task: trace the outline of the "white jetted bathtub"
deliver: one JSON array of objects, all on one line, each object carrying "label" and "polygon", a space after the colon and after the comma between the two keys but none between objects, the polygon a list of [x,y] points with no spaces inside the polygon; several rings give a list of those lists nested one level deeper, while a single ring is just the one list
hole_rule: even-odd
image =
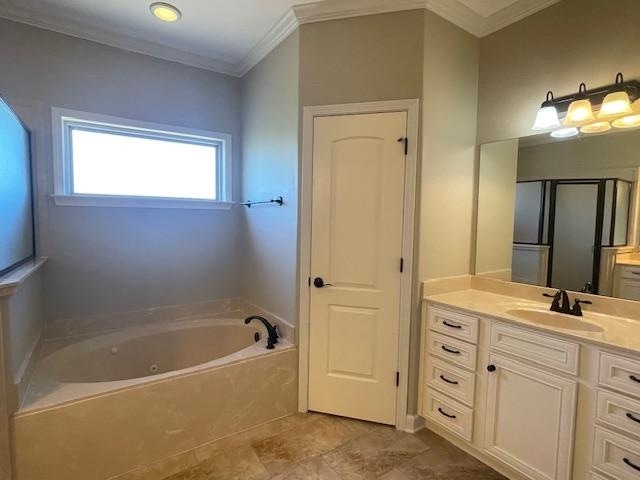
[{"label": "white jetted bathtub", "polygon": [[266,350],[267,331],[258,321],[246,326],[241,319],[205,319],[133,328],[83,339],[45,342],[44,353],[37,365],[20,411],[13,418],[13,429],[16,451],[17,480],[51,480],[75,478],[108,479],[244,429],[295,412],[297,407],[297,350],[282,337],[274,350]]}]

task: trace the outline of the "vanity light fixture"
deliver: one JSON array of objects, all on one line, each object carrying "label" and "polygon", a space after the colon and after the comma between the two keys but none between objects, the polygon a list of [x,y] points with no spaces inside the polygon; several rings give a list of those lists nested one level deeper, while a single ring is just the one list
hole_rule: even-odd
[{"label": "vanity light fixture", "polygon": [[[585,83],[581,83],[578,92],[560,97],[556,97],[549,91],[546,98],[538,112],[532,130],[539,130],[555,129],[551,134],[554,138],[568,138],[576,135],[580,132],[587,134],[592,133],[599,133],[609,130],[612,126],[618,128],[629,128],[640,127],[640,80],[624,80],[622,73],[617,73],[614,84],[608,85],[587,90]],[[597,115],[597,121],[594,114],[594,110]],[[561,125],[559,119],[563,120]]]},{"label": "vanity light fixture", "polygon": [[616,77],[615,86],[615,91],[607,94],[603,101],[598,115],[598,119],[604,119],[616,117],[623,115],[627,115],[632,113],[630,98],[624,87],[624,79],[622,73],[618,73]]},{"label": "vanity light fixture", "polygon": [[612,128],[610,123],[606,121],[599,121],[586,125],[580,128],[580,132],[587,134],[602,133],[607,131]]},{"label": "vanity light fixture", "polygon": [[640,100],[636,100],[632,105],[632,114],[623,117],[618,119],[614,120],[612,124],[616,128],[631,128],[640,127]]},{"label": "vanity light fixture", "polygon": [[534,130],[545,130],[558,127],[560,126],[557,109],[553,103],[554,98],[552,91],[548,91],[547,94],[546,99],[542,104],[536,116],[536,119],[532,128]]},{"label": "vanity light fixture", "polygon": [[564,126],[571,126],[576,127],[592,121],[595,119],[593,113],[592,104],[586,94],[587,89],[585,83],[580,83],[579,90],[574,101],[569,106],[566,117],[563,123]]},{"label": "vanity light fixture", "polygon": [[149,8],[151,13],[158,19],[162,21],[171,23],[180,20],[182,16],[180,10],[176,7],[170,4],[162,2],[153,2]]},{"label": "vanity light fixture", "polygon": [[550,135],[555,138],[569,138],[578,135],[579,132],[577,128],[573,127],[568,127],[570,128],[565,128],[553,131]]}]

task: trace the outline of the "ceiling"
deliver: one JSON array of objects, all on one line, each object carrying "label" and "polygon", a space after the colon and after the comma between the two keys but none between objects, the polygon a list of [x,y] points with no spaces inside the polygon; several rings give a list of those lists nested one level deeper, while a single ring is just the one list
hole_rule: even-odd
[{"label": "ceiling", "polygon": [[165,0],[176,5],[183,14],[179,22],[169,24],[158,21],[149,13],[149,4],[153,0],[0,0],[0,16],[18,21],[125,49],[237,76],[243,75],[301,23],[400,10],[428,8],[479,37],[503,27],[560,0]]}]

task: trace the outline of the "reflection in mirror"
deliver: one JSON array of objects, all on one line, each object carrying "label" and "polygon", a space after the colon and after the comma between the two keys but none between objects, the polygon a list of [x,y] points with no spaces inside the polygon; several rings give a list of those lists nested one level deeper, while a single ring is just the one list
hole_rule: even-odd
[{"label": "reflection in mirror", "polygon": [[523,283],[640,300],[640,253],[638,248],[639,202],[638,181],[640,169],[640,129],[561,140],[551,139],[548,134],[481,145],[478,187],[476,260],[476,275]]}]

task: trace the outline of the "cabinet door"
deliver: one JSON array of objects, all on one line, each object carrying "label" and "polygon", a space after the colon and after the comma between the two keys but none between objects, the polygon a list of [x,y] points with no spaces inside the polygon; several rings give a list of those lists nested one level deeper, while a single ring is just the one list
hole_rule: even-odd
[{"label": "cabinet door", "polygon": [[619,279],[617,296],[620,298],[632,300],[640,300],[640,281],[621,278]]},{"label": "cabinet door", "polygon": [[573,444],[577,382],[569,380],[521,363],[499,354],[491,353],[489,357],[489,364],[496,368],[488,372],[486,407],[484,448],[486,452],[525,474],[532,479],[541,480],[568,480],[571,476],[571,463]]}]

